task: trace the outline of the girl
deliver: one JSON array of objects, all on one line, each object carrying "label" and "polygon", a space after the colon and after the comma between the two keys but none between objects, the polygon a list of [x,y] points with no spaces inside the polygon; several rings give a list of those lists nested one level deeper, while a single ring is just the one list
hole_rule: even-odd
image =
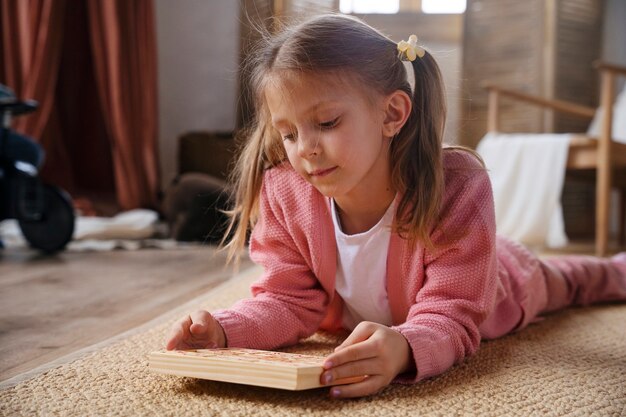
[{"label": "girl", "polygon": [[[367,376],[361,382],[331,387],[333,397],[355,397],[374,393],[392,382],[416,382],[441,373],[477,350],[481,338],[495,338],[526,326],[541,314],[574,304],[626,299],[626,252],[611,259],[573,257],[541,261],[520,245],[496,236],[493,202],[488,176],[478,158],[471,152],[442,146],[445,108],[441,76],[433,57],[416,44],[416,38],[397,44],[361,21],[348,16],[328,15],[315,18],[283,32],[256,54],[253,76],[257,120],[236,168],[236,199],[231,225],[230,254],[244,247],[248,228],[253,226],[249,247],[251,259],[264,267],[264,274],[252,288],[252,298],[239,301],[228,310],[195,312],[176,323],[166,343],[167,349],[218,347],[242,347],[272,349],[296,343],[319,329],[352,331],[345,341],[325,360],[322,383],[353,376]],[[411,89],[403,60],[407,60],[415,84]]]}]

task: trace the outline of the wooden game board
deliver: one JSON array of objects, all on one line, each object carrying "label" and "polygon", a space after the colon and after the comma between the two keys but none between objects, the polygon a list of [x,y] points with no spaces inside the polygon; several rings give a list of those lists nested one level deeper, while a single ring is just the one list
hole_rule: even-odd
[{"label": "wooden game board", "polygon": [[[148,357],[149,369],[159,373],[228,382],[292,390],[301,390],[321,387],[320,376],[323,371],[323,357],[290,353],[238,348],[223,348],[221,349],[206,349],[167,351],[163,350],[150,353]],[[338,379],[333,385],[345,384],[361,381],[366,377]]]}]

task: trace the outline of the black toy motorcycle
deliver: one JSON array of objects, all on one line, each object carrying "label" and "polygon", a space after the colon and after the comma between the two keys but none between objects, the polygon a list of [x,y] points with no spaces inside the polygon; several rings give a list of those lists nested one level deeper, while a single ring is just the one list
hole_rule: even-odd
[{"label": "black toy motorcycle", "polygon": [[0,129],[0,220],[16,219],[23,234],[30,246],[47,253],[52,253],[62,250],[71,239],[74,231],[75,217],[71,198],[65,191],[55,186],[42,183],[38,176],[38,170],[43,160],[44,152],[40,145],[31,139],[15,132],[10,129],[11,117],[34,111],[38,104],[32,100],[19,100],[9,88],[0,84],[0,115],[2,122]]}]

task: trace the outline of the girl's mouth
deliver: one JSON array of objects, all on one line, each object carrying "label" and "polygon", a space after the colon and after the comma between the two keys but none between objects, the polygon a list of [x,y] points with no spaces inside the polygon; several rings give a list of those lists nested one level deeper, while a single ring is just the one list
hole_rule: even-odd
[{"label": "girl's mouth", "polygon": [[323,177],[333,172],[337,167],[336,166],[331,168],[325,169],[316,170],[309,173],[310,176],[313,177]]}]

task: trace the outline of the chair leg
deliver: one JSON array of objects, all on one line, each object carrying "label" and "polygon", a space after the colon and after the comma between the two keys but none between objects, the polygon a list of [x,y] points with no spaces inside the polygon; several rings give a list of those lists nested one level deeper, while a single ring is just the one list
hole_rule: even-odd
[{"label": "chair leg", "polygon": [[603,73],[601,79],[601,88],[602,106],[606,109],[603,114],[597,152],[596,200],[596,256],[606,256],[608,247],[609,216],[612,166],[611,144],[612,132],[612,122],[613,112],[608,110],[612,108],[614,95],[614,75],[611,73]]},{"label": "chair leg", "polygon": [[620,187],[619,194],[619,245],[623,248],[626,243],[626,190]]},{"label": "chair leg", "polygon": [[602,257],[606,256],[608,248],[609,217],[611,184],[610,171],[606,165],[600,165],[597,172],[596,193],[596,256]]}]

